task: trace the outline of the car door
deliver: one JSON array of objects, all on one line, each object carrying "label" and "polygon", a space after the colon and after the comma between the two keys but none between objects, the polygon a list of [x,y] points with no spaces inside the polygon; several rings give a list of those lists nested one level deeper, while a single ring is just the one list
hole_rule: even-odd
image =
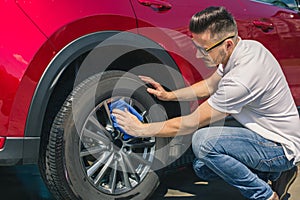
[{"label": "car door", "polygon": [[266,0],[242,0],[242,3],[246,6],[245,14],[248,19],[249,24],[251,24],[251,39],[259,41],[269,49],[277,59],[281,65],[286,77],[297,106],[300,104],[300,81],[299,77],[300,71],[300,51],[296,50],[300,47],[300,17],[296,1],[292,0],[280,0],[276,1]]},{"label": "car door", "polygon": [[[138,21],[139,33],[157,42],[172,55],[174,60],[178,63],[180,63],[179,67],[184,77],[191,83],[192,83],[206,76],[212,72],[212,70],[206,68],[201,60],[195,58],[196,49],[194,47],[191,41],[191,35],[188,28],[190,18],[196,13],[210,6],[224,6],[237,18],[238,24],[243,24],[244,22],[239,20],[244,13],[244,9],[239,0],[160,0],[131,0]],[[246,26],[238,26],[241,27],[240,31],[244,37],[248,37],[249,31]],[[164,36],[158,32],[164,32],[166,36]],[[183,62],[180,58],[183,58]]]}]

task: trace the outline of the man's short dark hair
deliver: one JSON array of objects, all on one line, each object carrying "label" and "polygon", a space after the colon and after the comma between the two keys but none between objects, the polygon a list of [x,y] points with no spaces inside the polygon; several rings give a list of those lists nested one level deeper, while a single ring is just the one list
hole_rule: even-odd
[{"label": "man's short dark hair", "polygon": [[226,35],[229,33],[233,33],[237,34],[237,26],[235,21],[232,15],[223,7],[209,7],[192,16],[189,26],[190,31],[197,34],[202,33],[208,30],[210,31],[211,37],[215,37],[215,35]]}]

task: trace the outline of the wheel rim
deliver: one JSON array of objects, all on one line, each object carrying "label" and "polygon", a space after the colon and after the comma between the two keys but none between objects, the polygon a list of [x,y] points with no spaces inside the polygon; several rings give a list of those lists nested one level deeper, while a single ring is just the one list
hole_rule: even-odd
[{"label": "wheel rim", "polygon": [[[150,168],[154,160],[155,146],[155,137],[145,138],[134,138],[124,139],[124,134],[113,127],[110,117],[110,112],[108,106],[114,99],[107,99],[96,106],[89,114],[84,124],[80,137],[80,144],[79,153],[82,166],[85,173],[86,177],[94,187],[104,193],[112,195],[122,194],[131,190],[142,182],[150,170]],[[148,111],[137,101],[132,98],[121,98],[128,103],[138,111],[143,117],[145,122],[149,122],[146,116]]]}]

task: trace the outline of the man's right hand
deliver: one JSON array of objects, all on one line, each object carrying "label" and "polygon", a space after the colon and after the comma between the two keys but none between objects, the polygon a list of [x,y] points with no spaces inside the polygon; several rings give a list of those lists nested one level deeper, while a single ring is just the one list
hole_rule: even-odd
[{"label": "man's right hand", "polygon": [[146,76],[139,76],[140,79],[146,83],[152,85],[153,88],[147,88],[147,92],[155,96],[160,100],[165,101],[169,101],[173,100],[172,93],[173,92],[168,92],[162,87],[160,83],[157,82],[151,78]]}]

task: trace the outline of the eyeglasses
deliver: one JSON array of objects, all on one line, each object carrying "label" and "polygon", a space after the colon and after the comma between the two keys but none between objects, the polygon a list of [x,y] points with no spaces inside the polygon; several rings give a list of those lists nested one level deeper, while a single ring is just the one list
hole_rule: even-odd
[{"label": "eyeglasses", "polygon": [[215,43],[209,47],[208,48],[204,48],[199,45],[196,41],[192,39],[193,42],[196,48],[205,56],[207,56],[209,51],[210,51],[216,47],[220,45],[226,40],[232,38],[233,38],[236,36],[234,35],[230,36],[229,36]]}]

